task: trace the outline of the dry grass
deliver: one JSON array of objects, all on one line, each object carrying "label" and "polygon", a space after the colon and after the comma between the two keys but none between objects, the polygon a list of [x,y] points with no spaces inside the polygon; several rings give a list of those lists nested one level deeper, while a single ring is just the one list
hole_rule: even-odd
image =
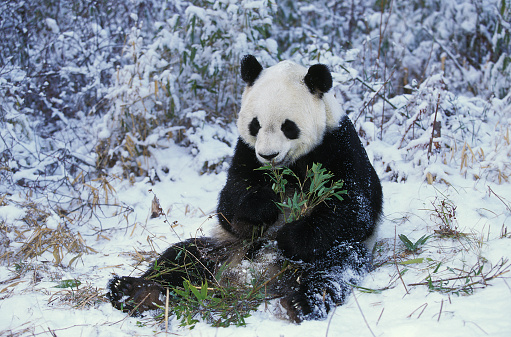
[{"label": "dry grass", "polygon": [[[49,252],[52,257],[45,256],[46,260],[53,260],[54,264],[61,265],[69,253],[73,256],[67,263],[68,267],[75,263],[83,254],[96,253],[94,249],[87,245],[81,234],[77,229],[81,226],[86,225],[92,217],[106,217],[105,212],[106,207],[112,209],[112,216],[125,216],[132,210],[128,207],[118,205],[115,190],[111,183],[118,178],[114,176],[107,176],[101,175],[93,179],[81,170],[73,180],[69,177],[63,178],[58,182],[59,192],[51,190],[50,197],[48,187],[28,187],[25,191],[24,200],[20,201],[17,197],[6,194],[0,197],[0,206],[10,206],[23,214],[14,219],[0,222],[0,262],[7,263],[29,260]],[[106,238],[100,232],[97,238]]]},{"label": "dry grass", "polygon": [[75,288],[64,289],[57,292],[50,296],[47,304],[51,304],[55,303],[72,306],[74,308],[78,309],[82,309],[90,307],[95,307],[102,303],[108,302],[104,295],[105,289],[92,286],[93,285],[87,282],[84,286],[80,285]]},{"label": "dry grass", "polygon": [[[34,328],[35,327],[31,326],[26,327],[22,326],[15,330],[16,331],[10,330],[0,330],[0,336],[17,337],[22,336],[33,335]],[[22,325],[29,325],[32,323],[28,322],[27,322]]]},{"label": "dry grass", "polygon": [[42,205],[32,202],[28,202],[17,205],[25,209],[25,215],[21,220],[19,225],[9,225],[5,223],[0,227],[0,231],[7,237],[14,237],[14,242],[22,243],[19,249],[15,250],[11,249],[5,251],[0,260],[9,263],[12,261],[22,261],[43,255],[44,253],[49,252],[53,255],[54,263],[58,265],[61,264],[66,254],[73,254],[76,256],[70,260],[69,265],[71,265],[84,253],[97,252],[92,248],[87,245],[79,232],[75,232],[68,228],[65,222],[61,222],[54,228],[48,227],[48,221],[51,214],[44,209]]}]

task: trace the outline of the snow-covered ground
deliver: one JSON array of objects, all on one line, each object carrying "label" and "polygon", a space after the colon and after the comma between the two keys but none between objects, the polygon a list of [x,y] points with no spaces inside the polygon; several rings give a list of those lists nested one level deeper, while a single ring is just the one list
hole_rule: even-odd
[{"label": "snow-covered ground", "polygon": [[[510,237],[511,195],[508,183],[500,184],[467,178],[457,174],[449,177],[449,183],[428,184],[423,175],[409,172],[405,181],[383,180],[385,218],[381,224],[375,258],[377,268],[368,275],[360,289],[355,289],[344,305],[337,307],[325,321],[306,321],[299,325],[277,318],[271,311],[276,307],[263,305],[247,319],[245,327],[214,328],[203,322],[197,324],[193,330],[181,327],[175,318],[170,319],[167,334],[183,336],[482,336],[509,336],[511,329],[511,287],[509,259],[511,255]],[[154,250],[161,252],[170,244],[189,237],[209,234],[216,224],[216,220],[208,215],[214,214],[218,195],[226,177],[225,169],[218,174],[199,174],[204,159],[232,151],[225,143],[211,138],[203,137],[198,150],[193,151],[170,142],[168,147],[155,153],[161,167],[168,167],[168,173],[157,172],[160,180],[153,185],[146,180],[133,183],[118,180],[113,182],[120,204],[134,208],[129,217],[115,216],[98,220],[92,217],[88,224],[77,229],[86,242],[95,252],[84,254],[72,262],[72,267],[54,267],[51,252],[27,262],[26,271],[21,273],[14,264],[0,266],[0,330],[2,335],[27,336],[37,335],[60,336],[146,336],[166,334],[164,324],[156,322],[152,317],[132,318],[113,308],[109,303],[98,301],[93,306],[80,306],[73,294],[78,292],[69,288],[55,288],[61,280],[75,279],[81,282],[80,288],[97,288],[102,292],[112,275],[137,275],[148,266],[139,263],[141,255]],[[456,207],[452,229],[464,234],[454,237],[443,237],[435,232],[442,222],[435,209],[440,210],[442,202]],[[427,284],[428,275],[432,280],[451,279],[444,287],[460,287],[475,282],[467,291],[432,291]],[[414,243],[424,235],[432,235],[416,253],[407,253],[399,237],[402,233]],[[0,217],[12,221],[20,220],[25,214],[12,204],[0,207]],[[375,159],[375,154],[396,151],[379,140],[368,144],[368,151]],[[150,220],[151,202],[156,195],[166,215]],[[382,162],[374,162],[380,176],[386,176]],[[61,264],[66,266],[74,256],[68,253]],[[236,132],[230,128],[228,138],[235,140]],[[103,212],[114,212],[106,207]]]}]

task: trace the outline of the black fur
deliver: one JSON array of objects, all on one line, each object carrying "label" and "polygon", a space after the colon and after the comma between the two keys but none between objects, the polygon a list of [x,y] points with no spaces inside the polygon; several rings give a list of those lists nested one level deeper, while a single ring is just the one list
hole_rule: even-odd
[{"label": "black fur", "polygon": [[[154,310],[163,305],[163,301],[159,297],[165,293],[164,286],[182,286],[185,279],[195,284],[200,285],[203,280],[207,279],[212,280],[212,276],[216,266],[216,260],[213,258],[205,258],[204,254],[216,248],[218,244],[213,238],[198,238],[196,239],[191,239],[178,243],[168,248],[151,266],[141,277],[115,277],[109,282],[107,296],[114,307],[125,312],[129,312],[135,316],[147,310]],[[169,270],[174,270],[170,273],[164,273]]]},{"label": "black fur", "polygon": [[[351,290],[350,284],[357,284],[370,268],[370,254],[363,242],[373,235],[382,212],[382,192],[379,179],[371,164],[349,117],[343,117],[339,127],[324,135],[323,142],[312,151],[292,164],[290,168],[303,180],[306,170],[314,163],[322,163],[323,167],[333,173],[336,180],[340,179],[344,180],[344,186],[348,192],[343,201],[333,198],[325,203],[319,205],[307,215],[294,222],[283,225],[277,232],[276,239],[278,247],[286,259],[299,262],[300,271],[294,275],[300,275],[300,281],[293,279],[287,281],[293,290],[281,294],[283,298],[282,303],[288,310],[290,318],[298,322],[304,319],[322,319],[333,306],[342,303]],[[220,195],[218,210],[223,228],[241,238],[253,240],[254,233],[259,233],[272,226],[276,220],[279,212],[275,205],[276,197],[271,188],[272,183],[264,171],[253,171],[261,165],[256,158],[254,150],[239,139],[226,184]],[[353,279],[346,279],[346,275],[352,275]]]},{"label": "black fur", "polygon": [[325,318],[329,311],[337,305],[342,304],[351,290],[351,285],[359,283],[363,277],[369,270],[371,260],[370,255],[363,243],[343,243],[332,248],[328,251],[320,258],[311,263],[303,263],[302,268],[299,272],[299,279],[285,280],[294,284],[295,290],[283,295],[281,303],[287,310],[291,320],[296,322],[300,322],[304,319],[318,319]]},{"label": "black fur", "polygon": [[330,71],[326,65],[321,64],[317,64],[310,67],[307,74],[304,78],[304,81],[309,90],[312,94],[317,94],[321,97],[323,93],[327,93],[331,89],[333,84],[333,80]]},{"label": "black fur", "polygon": [[248,86],[252,86],[256,80],[263,69],[261,65],[253,55],[247,55],[242,58],[241,64],[241,75],[242,79]]}]

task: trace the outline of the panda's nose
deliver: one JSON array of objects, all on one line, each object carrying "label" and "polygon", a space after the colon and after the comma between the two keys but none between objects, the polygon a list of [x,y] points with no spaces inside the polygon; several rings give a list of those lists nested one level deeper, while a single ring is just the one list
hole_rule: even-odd
[{"label": "panda's nose", "polygon": [[259,153],[260,156],[265,159],[269,161],[273,159],[278,156],[279,153],[275,153],[264,155]]}]

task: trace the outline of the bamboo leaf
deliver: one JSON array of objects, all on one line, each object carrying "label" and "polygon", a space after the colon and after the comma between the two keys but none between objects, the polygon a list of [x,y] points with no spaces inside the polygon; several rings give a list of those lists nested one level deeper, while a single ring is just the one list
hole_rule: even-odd
[{"label": "bamboo leaf", "polygon": [[201,299],[203,299],[207,298],[208,286],[208,285],[207,281],[205,281],[202,286],[201,289]]},{"label": "bamboo leaf", "polygon": [[189,283],[189,288],[194,295],[198,300],[202,300],[201,294],[197,288],[190,284]]},{"label": "bamboo leaf", "polygon": [[78,280],[74,279],[68,279],[66,280],[61,280],[58,285],[53,288],[77,288],[82,283]]},{"label": "bamboo leaf", "polygon": [[424,258],[417,258],[408,260],[404,261],[398,263],[402,265],[419,264],[424,262]]},{"label": "bamboo leaf", "polygon": [[403,234],[400,234],[399,237],[400,240],[404,243],[407,248],[412,247],[414,246],[412,242]]}]

